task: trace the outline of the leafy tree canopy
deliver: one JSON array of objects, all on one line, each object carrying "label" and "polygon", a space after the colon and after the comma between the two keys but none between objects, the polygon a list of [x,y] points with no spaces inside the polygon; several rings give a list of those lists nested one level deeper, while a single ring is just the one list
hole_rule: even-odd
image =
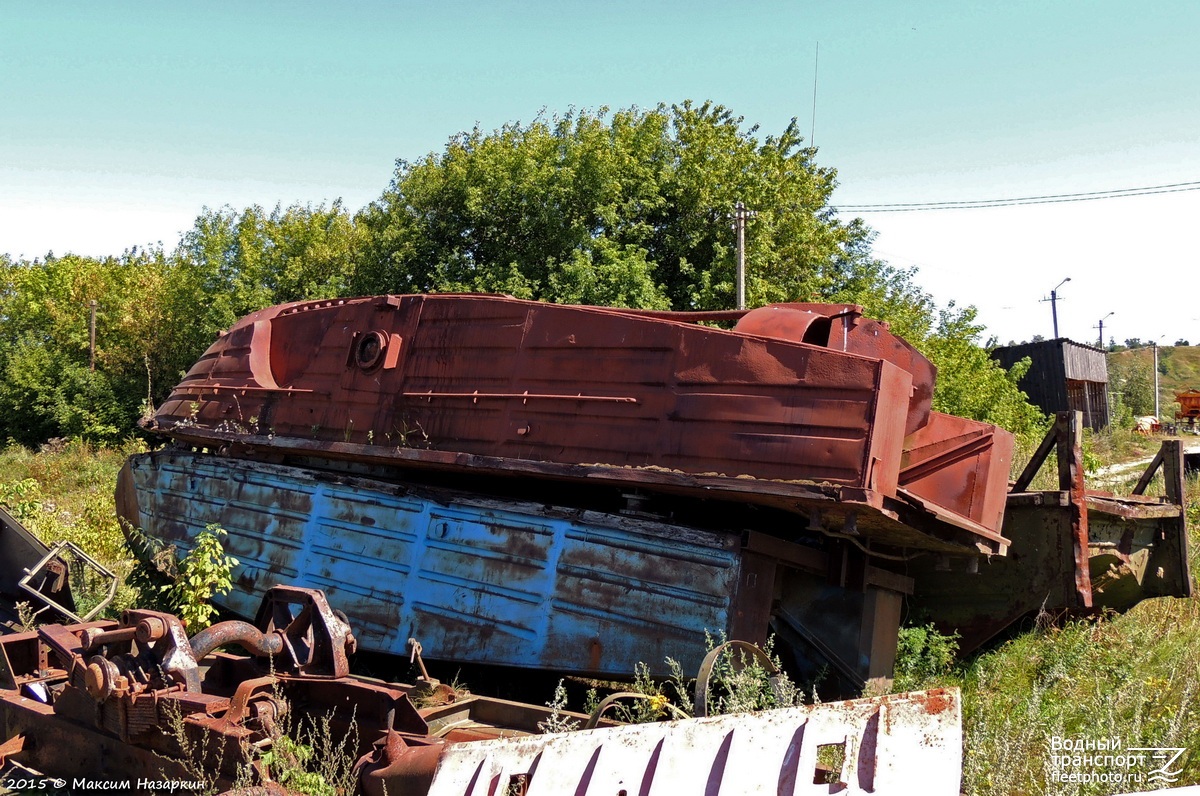
[{"label": "leafy tree canopy", "polygon": [[756,128],[743,129],[742,120],[720,105],[686,103],[647,110],[583,111],[508,126],[489,134],[478,128],[451,138],[444,151],[414,162],[400,161],[390,188],[358,217],[368,231],[362,263],[353,281],[354,293],[487,290],[547,301],[685,309],[729,308],[734,301],[735,261],[728,215],[739,200],[755,211],[747,263],[747,293],[751,304],[810,299],[827,288],[846,246],[863,239],[865,228],[839,223],[827,205],[836,172],[815,165],[793,122],[779,135],[758,140]]}]

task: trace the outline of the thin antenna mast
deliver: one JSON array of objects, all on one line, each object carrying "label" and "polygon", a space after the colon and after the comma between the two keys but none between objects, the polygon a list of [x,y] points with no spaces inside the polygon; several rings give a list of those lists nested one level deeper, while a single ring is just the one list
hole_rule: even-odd
[{"label": "thin antenna mast", "polygon": [[812,124],[810,134],[810,147],[815,148],[815,123],[817,103],[817,82],[819,59],[819,40],[816,44],[816,50],[814,58],[814,75],[813,96],[812,119]]}]

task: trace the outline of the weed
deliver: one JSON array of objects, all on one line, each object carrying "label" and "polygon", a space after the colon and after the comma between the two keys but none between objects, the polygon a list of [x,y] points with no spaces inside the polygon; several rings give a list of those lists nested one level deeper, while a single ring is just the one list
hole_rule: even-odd
[{"label": "weed", "polygon": [[[782,670],[781,660],[774,653],[774,637],[763,644],[763,651],[771,661],[778,673],[773,675],[756,659],[739,650],[727,649],[716,661],[710,676],[707,707],[709,715],[715,715],[791,707],[803,704],[804,693]],[[710,636],[705,639],[710,652],[725,641],[723,637],[715,638]]]},{"label": "weed", "polygon": [[[140,440],[132,440],[121,447],[97,449],[78,441],[65,441],[34,453],[20,446],[10,445],[0,451],[0,502],[37,538],[48,545],[60,540],[70,541],[119,577],[117,597],[105,613],[112,618],[133,604],[138,594],[124,582],[132,567],[113,508],[112,497],[118,469],[128,455],[146,448]],[[105,595],[107,584],[99,584],[86,577],[82,568],[71,567],[71,588],[78,607],[93,606]]]},{"label": "weed", "polygon": [[[223,742],[220,748],[212,744],[212,735],[206,731],[195,736],[189,730],[179,703],[173,700],[164,702],[163,710],[166,716],[168,733],[178,750],[178,756],[170,756],[156,751],[155,755],[164,760],[182,766],[189,781],[203,784],[203,788],[197,791],[205,796],[217,793],[216,777],[212,769],[213,760],[220,760],[224,755]],[[250,781],[242,782],[243,776],[239,775],[239,785],[249,785]],[[246,771],[248,776],[250,769],[248,765],[243,767]]]},{"label": "weed", "polygon": [[356,780],[354,768],[360,743],[360,734],[355,713],[351,714],[343,733],[335,732],[333,711],[316,718],[305,718],[296,723],[291,705],[281,691],[277,682],[274,697],[280,707],[279,714],[283,719],[271,728],[270,748],[261,755],[260,760],[268,776],[291,792],[317,796],[330,796],[355,792]]},{"label": "weed", "polygon": [[4,507],[13,518],[23,523],[28,522],[36,517],[42,510],[42,505],[40,501],[40,486],[34,478],[26,478],[9,483],[0,483],[0,506]]},{"label": "weed", "polygon": [[33,608],[32,604],[26,601],[18,601],[15,606],[17,611],[19,629],[24,632],[30,632],[37,629],[37,616],[38,612]]},{"label": "weed", "polygon": [[899,631],[894,672],[893,691],[913,690],[918,687],[926,687],[937,678],[947,675],[955,662],[958,648],[958,634],[942,635],[931,623],[926,625],[903,627]]},{"label": "weed", "polygon": [[560,680],[555,689],[553,697],[547,704],[551,711],[549,716],[543,721],[538,722],[537,726],[540,731],[547,734],[569,732],[578,729],[580,725],[579,721],[563,717],[561,713],[567,709],[568,697],[564,681]]},{"label": "weed", "polygon": [[385,433],[385,437],[389,442],[394,441],[398,449],[415,448],[428,449],[432,447],[429,435],[425,431],[419,422],[414,421],[410,428],[407,418],[402,418],[399,427],[393,427],[393,431]]},{"label": "weed", "polygon": [[309,796],[336,796],[337,790],[325,780],[323,775],[307,770],[314,753],[312,747],[298,742],[285,735],[275,740],[270,749],[263,753],[260,759],[270,772],[274,781],[286,787],[288,791],[305,794]]},{"label": "weed", "polygon": [[227,532],[218,525],[210,524],[197,536],[194,547],[178,565],[178,573],[173,583],[162,588],[174,610],[190,634],[202,630],[208,626],[217,609],[210,603],[212,596],[229,592],[232,587],[232,569],[238,565],[238,560],[226,554],[220,540]]}]

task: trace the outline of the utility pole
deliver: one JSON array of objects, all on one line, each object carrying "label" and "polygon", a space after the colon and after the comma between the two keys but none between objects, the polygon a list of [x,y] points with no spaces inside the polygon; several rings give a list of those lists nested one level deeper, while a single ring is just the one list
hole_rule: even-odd
[{"label": "utility pole", "polygon": [[745,281],[745,229],[747,220],[756,217],[757,213],[747,209],[740,200],[736,203],[732,216],[736,233],[736,251],[737,261],[736,294],[737,309],[741,310],[746,308]]},{"label": "utility pole", "polygon": [[95,370],[96,325],[97,301],[94,299],[89,301],[90,311],[89,338],[90,366],[91,371]]},{"label": "utility pole", "polygon": [[1103,336],[1104,321],[1108,318],[1115,314],[1115,311],[1109,313],[1098,321],[1098,327],[1099,331],[1098,340],[1098,348],[1104,349]]},{"label": "utility pole", "polygon": [[1161,335],[1160,337],[1152,341],[1151,345],[1153,349],[1154,392],[1154,414],[1155,418],[1161,421],[1160,413],[1159,392],[1158,344],[1158,342],[1165,335]]},{"label": "utility pole", "polygon": [[1052,311],[1054,339],[1058,339],[1059,335],[1056,306],[1057,298],[1057,290],[1065,283],[1071,281],[1071,277],[1067,277],[1054,288],[1050,293],[1050,297],[1042,299],[1041,301],[1049,301],[1052,305]]}]

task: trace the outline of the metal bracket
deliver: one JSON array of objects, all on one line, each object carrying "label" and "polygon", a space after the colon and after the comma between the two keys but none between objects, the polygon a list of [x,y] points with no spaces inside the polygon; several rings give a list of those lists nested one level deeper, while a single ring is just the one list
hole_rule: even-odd
[{"label": "metal bracket", "polygon": [[[89,622],[111,603],[115,596],[117,588],[117,576],[70,541],[63,540],[54,544],[43,558],[19,580],[18,586],[22,589],[77,623]],[[86,614],[81,617],[71,610],[60,604],[30,585],[31,581],[45,569],[49,568],[51,562],[59,558],[62,551],[69,551],[79,560],[83,562],[109,581],[107,592],[104,598]],[[47,571],[45,575],[57,578],[57,574]]]}]

